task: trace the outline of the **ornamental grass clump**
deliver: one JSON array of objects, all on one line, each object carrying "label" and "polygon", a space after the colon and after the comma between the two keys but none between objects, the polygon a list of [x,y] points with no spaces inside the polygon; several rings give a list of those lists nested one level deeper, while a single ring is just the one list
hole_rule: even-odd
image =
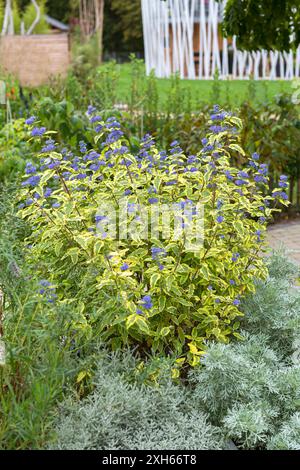
[{"label": "ornamental grass clump", "polygon": [[[272,195],[268,195],[268,168],[259,162],[259,154],[254,154],[248,159],[239,144],[239,134],[242,124],[238,118],[215,107],[209,123],[209,130],[197,155],[185,155],[176,140],[167,151],[159,151],[150,135],[143,137],[139,152],[131,152],[120,125],[113,116],[104,121],[91,105],[87,113],[95,131],[95,148],[82,141],[78,150],[74,152],[57,144],[53,135],[32,118],[27,125],[32,139],[42,145],[38,163],[28,164],[20,195],[20,214],[32,226],[32,234],[26,242],[30,247],[28,261],[38,285],[41,280],[47,280],[55,293],[54,301],[71,305],[74,309],[74,318],[70,319],[70,331],[89,336],[96,331],[114,348],[138,344],[140,351],[177,355],[178,365],[187,362],[193,366],[199,363],[208,339],[227,342],[234,336],[239,338],[240,303],[245,294],[255,290],[254,279],[264,278],[268,273],[262,259],[267,221],[274,211],[274,200],[287,206],[286,183],[284,174]],[[230,167],[230,158],[238,153],[246,162],[244,170]]]}]

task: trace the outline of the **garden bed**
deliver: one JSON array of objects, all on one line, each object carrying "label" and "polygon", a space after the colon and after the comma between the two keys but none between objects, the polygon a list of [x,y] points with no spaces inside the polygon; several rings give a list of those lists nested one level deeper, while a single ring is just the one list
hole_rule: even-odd
[{"label": "garden bed", "polygon": [[[3,268],[0,286],[5,295],[3,326],[7,362],[0,370],[2,387],[1,448],[71,449],[225,449],[231,439],[238,449],[300,449],[298,407],[300,379],[298,357],[298,338],[300,315],[299,290],[292,287],[300,269],[278,254],[266,261],[262,258],[267,220],[273,212],[270,202],[275,199],[286,205],[287,177],[280,175],[280,195],[277,188],[268,196],[268,171],[255,152],[242,170],[231,166],[231,151],[246,156],[239,142],[240,120],[216,107],[208,124],[209,132],[196,156],[186,156],[176,140],[165,152],[159,151],[149,134],[142,139],[139,150],[130,151],[122,127],[115,118],[102,119],[91,105],[87,113],[91,125],[87,141],[66,149],[32,116],[19,129],[31,138],[23,181],[6,183],[1,209],[0,259]],[[98,205],[106,200],[115,203],[126,195],[130,209],[137,203],[152,206],[161,202],[198,201],[199,195],[206,201],[204,246],[192,253],[179,241],[140,238],[136,229],[132,238],[117,241],[106,236],[101,224],[105,218]]]},{"label": "garden bed", "polygon": [[[1,321],[7,361],[0,368],[1,391],[0,440],[2,449],[226,449],[230,441],[239,449],[300,449],[298,405],[300,384],[298,346],[300,311],[299,290],[294,288],[300,270],[284,255],[276,254],[265,260],[267,224],[289,203],[290,188],[287,180],[296,181],[297,115],[287,97],[279,97],[271,106],[244,104],[238,113],[229,113],[218,106],[204,107],[198,115],[191,113],[174,77],[169,112],[161,114],[156,97],[155,78],[148,78],[147,98],[141,107],[134,80],[128,111],[113,109],[116,101],[113,89],[105,96],[92,87],[83,93],[82,83],[72,74],[66,81],[33,91],[37,99],[32,106],[26,91],[21,101],[16,92],[12,110],[15,118],[18,108],[24,114],[5,126],[0,134],[1,223],[0,234],[0,287],[5,296]],[[134,224],[133,237],[125,240],[108,238],[102,225],[107,215],[101,203],[113,204],[119,221],[121,201],[125,196],[130,221],[135,223],[139,205],[151,209],[170,203],[192,210],[181,214],[182,229],[196,216],[199,200],[205,205],[204,241],[197,251],[190,251],[180,239],[155,237],[145,241]],[[111,83],[105,77],[101,85],[108,90]],[[90,105],[95,98],[103,112]],[[270,127],[275,114],[277,118],[274,132]],[[144,135],[147,126],[156,136]]]}]

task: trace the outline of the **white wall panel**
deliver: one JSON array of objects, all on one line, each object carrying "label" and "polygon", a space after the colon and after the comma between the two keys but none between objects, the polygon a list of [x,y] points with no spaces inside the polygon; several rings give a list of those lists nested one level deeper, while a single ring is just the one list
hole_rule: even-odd
[{"label": "white wall panel", "polygon": [[[178,72],[182,78],[198,79],[212,79],[217,69],[221,78],[248,79],[251,75],[256,79],[262,78],[269,79],[292,79],[300,76],[300,46],[296,52],[281,53],[277,51],[244,52],[237,49],[235,37],[231,45],[224,37],[220,44],[218,30],[226,2],[218,3],[213,0],[141,0],[145,48],[145,58],[147,74],[153,69],[158,77],[168,77],[173,73]],[[194,48],[194,37],[195,25],[199,26],[199,45]],[[194,52],[199,52],[199,57],[194,57]],[[199,62],[199,66],[195,67],[195,59]],[[231,74],[228,68],[231,61]]]}]

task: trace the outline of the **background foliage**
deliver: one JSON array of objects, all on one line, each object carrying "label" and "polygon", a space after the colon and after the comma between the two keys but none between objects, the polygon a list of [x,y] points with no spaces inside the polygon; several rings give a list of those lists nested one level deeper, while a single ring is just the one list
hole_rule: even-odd
[{"label": "background foliage", "polygon": [[300,17],[299,4],[298,0],[266,0],[228,0],[226,7],[223,28],[227,36],[237,35],[237,44],[240,49],[253,50],[265,49],[266,50],[272,50],[289,51],[291,47],[297,48],[300,43]]},{"label": "background foliage", "polygon": [[118,57],[125,56],[133,52],[143,54],[144,50],[143,41],[142,18],[141,11],[141,4],[140,0],[133,0],[129,2],[118,0],[110,0],[105,2],[104,31],[104,50],[109,53],[117,53]]}]

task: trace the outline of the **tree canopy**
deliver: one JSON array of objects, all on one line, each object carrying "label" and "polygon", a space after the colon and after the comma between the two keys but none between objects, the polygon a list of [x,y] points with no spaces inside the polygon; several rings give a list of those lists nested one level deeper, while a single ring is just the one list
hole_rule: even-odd
[{"label": "tree canopy", "polygon": [[68,23],[68,22],[70,18],[75,12],[78,14],[78,1],[76,0],[64,0],[63,2],[60,0],[47,0],[46,4],[47,8],[48,14],[58,20]]},{"label": "tree canopy", "polygon": [[141,7],[141,0],[133,0],[129,1],[121,0],[110,0],[105,2],[104,29],[104,46],[107,51],[132,52],[143,52],[143,33]]},{"label": "tree canopy", "polygon": [[261,49],[286,51],[292,48],[296,48],[300,43],[300,0],[228,0],[226,7],[223,27],[225,35],[230,36],[237,35],[237,45],[240,49],[251,50],[257,50]]},{"label": "tree canopy", "polygon": [[[261,49],[287,51],[293,48],[297,48],[300,43],[300,0],[228,0],[225,11],[225,17],[222,25],[225,36],[237,36],[237,46],[241,49],[252,51]],[[224,0],[215,0],[221,2]]]}]

